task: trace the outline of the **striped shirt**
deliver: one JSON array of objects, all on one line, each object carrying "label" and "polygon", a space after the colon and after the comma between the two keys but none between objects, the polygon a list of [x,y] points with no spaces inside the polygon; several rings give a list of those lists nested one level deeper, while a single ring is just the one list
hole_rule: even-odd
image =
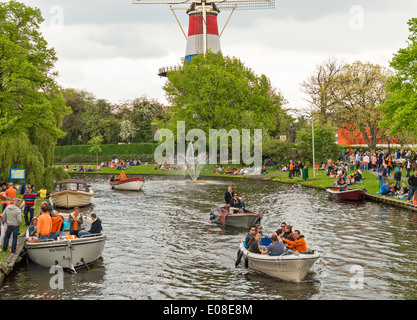
[{"label": "striped shirt", "polygon": [[26,192],[25,194],[24,192],[23,198],[27,207],[31,207],[34,206],[35,201],[37,197],[37,194],[32,192]]}]

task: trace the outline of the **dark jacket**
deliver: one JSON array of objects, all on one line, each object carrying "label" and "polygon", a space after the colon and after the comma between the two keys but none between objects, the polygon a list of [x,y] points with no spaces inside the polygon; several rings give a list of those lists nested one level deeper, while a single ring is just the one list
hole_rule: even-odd
[{"label": "dark jacket", "polygon": [[89,231],[87,232],[90,232],[92,234],[100,233],[102,230],[102,226],[101,221],[98,217],[91,225],[91,227]]},{"label": "dark jacket", "polygon": [[233,197],[230,201],[230,203],[229,203],[231,207],[237,208],[241,209],[242,207],[242,202],[238,199],[235,200]]},{"label": "dark jacket", "polygon": [[412,186],[417,187],[417,177],[415,175],[411,175],[408,180],[409,187],[410,186]]},{"label": "dark jacket", "polygon": [[230,204],[230,201],[233,197],[233,189],[231,193],[228,191],[226,191],[225,196],[225,200],[226,204]]},{"label": "dark jacket", "polygon": [[394,175],[394,179],[397,181],[400,181],[402,176],[401,171],[397,171]]}]

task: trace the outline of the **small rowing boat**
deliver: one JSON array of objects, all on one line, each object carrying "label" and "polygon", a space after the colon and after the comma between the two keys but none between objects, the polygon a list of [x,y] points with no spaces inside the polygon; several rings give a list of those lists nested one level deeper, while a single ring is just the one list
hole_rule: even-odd
[{"label": "small rowing boat", "polygon": [[301,282],[307,275],[311,268],[321,255],[316,251],[310,250],[306,253],[295,252],[291,254],[285,254],[277,256],[271,256],[267,254],[258,254],[249,252],[245,246],[243,241],[239,245],[239,249],[235,265],[238,266],[242,260],[246,268],[249,268],[280,279],[295,282]]},{"label": "small rowing boat", "polygon": [[[262,217],[261,213],[255,213],[251,211],[245,209],[243,213],[232,213],[233,211],[231,207],[224,206],[211,211],[210,216],[210,220],[215,223],[225,226],[235,227],[240,228],[248,228],[253,225],[260,224]],[[223,208],[226,212],[222,212]]]},{"label": "small rowing boat", "polygon": [[350,189],[346,187],[327,187],[326,190],[331,198],[339,200],[359,201],[363,201],[365,199],[366,191],[365,189]]},{"label": "small rowing boat", "polygon": [[142,178],[139,177],[135,178],[131,178],[122,180],[118,179],[111,180],[111,179],[108,181],[109,185],[115,190],[138,191],[142,188],[145,182],[146,181]]}]

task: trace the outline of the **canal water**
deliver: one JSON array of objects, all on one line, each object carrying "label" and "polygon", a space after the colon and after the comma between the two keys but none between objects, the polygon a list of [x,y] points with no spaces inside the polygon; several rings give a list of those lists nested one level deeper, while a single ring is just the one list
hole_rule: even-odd
[{"label": "canal water", "polygon": [[[171,299],[228,299],[251,300],[270,299],[417,299],[417,215],[413,212],[374,202],[354,203],[336,202],[329,199],[325,191],[301,187],[291,190],[289,186],[273,182],[233,179],[209,179],[203,184],[186,184],[183,177],[149,176],[141,192],[126,192],[110,190],[105,176],[81,176],[87,180],[95,192],[92,207],[82,210],[87,213],[96,212],[102,221],[107,240],[102,257],[87,269],[79,269],[76,274],[64,273],[64,290],[51,289],[49,269],[40,267],[31,262],[20,264],[0,290],[0,299],[82,299],[86,300],[105,299],[156,299],[160,300]],[[210,223],[209,212],[223,203],[224,193],[229,185],[244,199],[249,210],[263,213],[262,225],[264,234],[272,234],[283,220],[302,232],[309,247],[318,250],[322,255],[304,281],[297,283],[287,282],[267,276],[255,271],[235,266],[238,243],[244,239],[247,230],[226,228]]]}]

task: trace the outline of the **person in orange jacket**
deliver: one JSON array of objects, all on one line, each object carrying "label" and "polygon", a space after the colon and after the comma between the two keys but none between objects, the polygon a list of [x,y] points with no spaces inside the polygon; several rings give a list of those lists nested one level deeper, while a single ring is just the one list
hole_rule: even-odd
[{"label": "person in orange jacket", "polygon": [[41,205],[40,210],[41,215],[38,218],[37,231],[37,235],[39,239],[39,243],[45,240],[50,238],[50,235],[52,227],[52,221],[50,213],[47,208],[46,206]]},{"label": "person in orange jacket", "polygon": [[307,246],[303,235],[301,235],[299,230],[295,230],[294,233],[295,241],[291,241],[286,239],[282,239],[283,241],[289,245],[289,248],[287,249],[291,249],[298,252],[307,252]]}]

